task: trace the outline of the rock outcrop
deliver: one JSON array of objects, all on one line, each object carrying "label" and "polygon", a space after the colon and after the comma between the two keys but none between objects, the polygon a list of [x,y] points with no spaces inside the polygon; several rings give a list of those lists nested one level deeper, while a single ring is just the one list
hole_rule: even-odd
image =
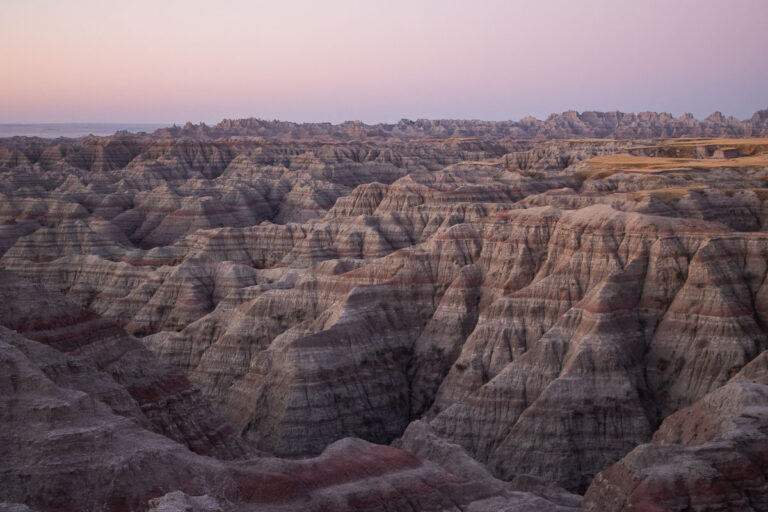
[{"label": "rock outcrop", "polygon": [[0,325],[0,454],[0,508],[13,511],[110,510],[275,510],[295,510],[298,505],[309,510],[491,510],[493,505],[518,510],[533,502],[543,510],[564,511],[559,505],[530,493],[512,492],[485,479],[473,479],[451,473],[440,466],[400,450],[353,439],[337,441],[316,458],[294,461],[266,457],[248,449],[183,376],[174,374],[119,329],[83,311],[54,293],[38,295],[41,289],[3,272],[3,292],[17,296],[14,307],[3,310],[2,324],[24,329],[23,334]]},{"label": "rock outcrop", "polygon": [[394,124],[368,125],[358,121],[333,125],[329,123],[295,123],[263,120],[254,118],[234,120],[228,119],[214,126],[188,124],[184,126],[160,129],[157,133],[164,136],[201,138],[236,137],[246,136],[285,141],[309,139],[333,142],[369,138],[386,140],[392,138],[407,140],[430,138],[475,137],[483,140],[544,138],[549,139],[600,138],[634,139],[645,138],[768,136],[768,111],[762,110],[755,113],[750,119],[742,121],[716,112],[702,120],[697,120],[690,113],[677,118],[668,113],[642,112],[637,114],[618,112],[570,111],[551,115],[543,121],[530,117],[517,121],[504,121],[498,122],[420,119],[415,121],[404,119]]},{"label": "rock outcrop", "polygon": [[703,121],[660,114],[570,113],[517,123],[423,121],[374,126],[226,121],[215,127],[188,125],[147,134],[51,141],[25,138],[0,139],[0,355],[4,362],[0,501],[37,510],[174,510],[292,510],[417,510],[684,510],[690,503],[705,510],[765,509],[768,492],[762,473],[768,307],[768,142],[764,114],[744,122],[715,115]]},{"label": "rock outcrop", "polygon": [[764,383],[738,382],[729,383],[707,395],[693,405],[678,411],[666,419],[654,435],[652,443],[639,446],[618,462],[596,476],[586,495],[586,506],[593,510],[665,510],[678,511],[694,509],[704,511],[727,510],[759,511],[767,508],[766,490],[768,482],[765,475],[768,456],[768,387]]}]

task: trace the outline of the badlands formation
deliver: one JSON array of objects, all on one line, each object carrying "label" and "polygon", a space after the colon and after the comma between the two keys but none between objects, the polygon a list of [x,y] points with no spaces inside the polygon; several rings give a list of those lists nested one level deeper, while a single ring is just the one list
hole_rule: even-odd
[{"label": "badlands formation", "polygon": [[704,120],[663,114],[573,113],[506,123],[471,121],[403,121],[392,125],[280,123],[252,119],[78,139],[0,139],[0,511],[466,511],[768,511],[768,110],[745,122],[715,114]]}]

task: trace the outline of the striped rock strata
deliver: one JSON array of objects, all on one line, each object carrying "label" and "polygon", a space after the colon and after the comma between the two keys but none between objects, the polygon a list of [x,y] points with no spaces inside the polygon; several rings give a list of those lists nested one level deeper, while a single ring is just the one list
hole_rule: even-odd
[{"label": "striped rock strata", "polygon": [[[320,507],[373,508],[390,498],[401,508],[513,509],[520,506],[577,507],[580,500],[562,489],[587,493],[589,507],[629,507],[649,497],[670,508],[701,491],[693,482],[674,488],[674,501],[664,502],[666,473],[635,453],[654,449],[682,411],[698,408],[713,417],[723,414],[707,397],[739,401],[746,383],[734,379],[759,363],[766,341],[766,286],[768,239],[764,233],[768,144],[764,139],[735,139],[519,141],[519,134],[661,133],[736,134],[762,127],[764,116],[743,124],[715,116],[703,123],[644,115],[631,117],[585,114],[518,126],[405,123],[366,134],[369,128],[225,123],[215,129],[190,126],[171,132],[64,141],[16,138],[0,142],[0,266],[4,267],[1,323],[31,343],[47,345],[50,351],[20,349],[33,366],[56,355],[76,361],[80,372],[40,370],[56,387],[86,394],[99,405],[82,410],[108,423],[124,419],[136,428],[128,437],[157,436],[168,445],[167,467],[149,466],[147,472],[171,472],[167,484],[150,489],[138,475],[135,491],[103,491],[99,504],[125,493],[133,508],[182,506],[222,508],[255,501],[264,491],[275,506],[295,507],[295,496]],[[260,450],[277,456],[316,457],[299,463],[270,458],[276,467],[321,474],[324,463],[340,474],[358,457],[372,464],[339,480],[276,484],[274,496],[252,481],[248,459]],[[181,486],[174,468],[178,460],[200,470],[199,485]],[[39,507],[32,497],[42,478],[0,498]],[[689,438],[668,438],[689,468],[715,461],[686,455]],[[423,488],[424,501],[407,501],[425,470],[441,483]],[[337,441],[350,437],[402,446],[419,457],[356,441]],[[468,499],[458,500],[444,487],[456,476]],[[749,459],[756,434],[744,435],[737,451]],[[460,133],[471,128],[476,136],[427,138],[428,133]],[[757,476],[747,498],[759,505],[761,488]],[[735,508],[742,495],[729,491],[735,498],[711,503]],[[214,138],[223,131],[243,132],[239,138]],[[45,422],[26,441],[47,435]],[[18,430],[29,409],[11,419]],[[751,389],[749,408],[763,395]],[[85,435],[76,452],[94,441]],[[747,485],[733,476],[734,489]]]}]

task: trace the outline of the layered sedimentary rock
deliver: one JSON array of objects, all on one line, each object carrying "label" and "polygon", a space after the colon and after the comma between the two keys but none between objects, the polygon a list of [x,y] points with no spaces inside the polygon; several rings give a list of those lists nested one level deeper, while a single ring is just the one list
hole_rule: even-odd
[{"label": "layered sedimentary rock", "polygon": [[214,126],[188,124],[182,127],[175,127],[158,130],[164,135],[202,138],[228,136],[254,136],[285,141],[310,138],[329,142],[356,139],[361,137],[386,139],[391,138],[409,139],[463,137],[481,137],[485,139],[529,139],[539,137],[556,139],[606,137],[620,138],[754,136],[765,136],[768,111],[763,110],[755,113],[750,119],[743,121],[716,112],[702,120],[697,120],[690,113],[677,118],[667,113],[644,112],[637,114],[617,112],[579,112],[571,111],[551,115],[544,121],[529,117],[516,122],[511,121],[497,122],[422,119],[414,121],[404,119],[395,124],[366,125],[360,122],[348,122],[337,125],[326,123],[307,123],[273,122],[257,119],[226,120]]},{"label": "layered sedimentary rock", "polygon": [[[767,118],[761,112],[745,123],[715,115],[703,121],[662,115],[570,113],[521,123],[403,122],[393,125],[298,125],[250,120],[69,141],[17,138],[0,141],[0,325],[17,377],[10,378],[8,437],[22,441],[2,471],[19,474],[0,499],[36,507],[223,510],[267,506],[289,510],[301,501],[320,509],[568,510],[583,506],[611,510],[698,503],[713,509],[762,508],[768,495],[760,477],[762,387],[768,317],[768,237],[765,233],[768,171],[768,139],[708,137],[761,135]],[[64,492],[68,476],[57,466],[36,472],[30,454],[49,449],[54,466],[69,455],[46,436],[62,429],[72,432],[77,478],[113,473],[136,486],[119,486],[95,476],[99,493]],[[61,417],[35,408],[54,402],[63,404]],[[15,390],[13,382],[27,379],[38,394]],[[530,140],[534,138],[613,137],[602,140]],[[81,456],[89,443],[96,443],[93,464]],[[700,138],[654,140],[637,138],[681,135]],[[680,463],[659,468],[656,454]],[[164,473],[155,487],[149,476]]]},{"label": "layered sedimentary rock", "polygon": [[[165,435],[199,453],[216,455],[221,458],[235,458],[245,456],[249,450],[232,429],[210,406],[184,375],[172,371],[152,355],[141,343],[112,322],[80,308],[60,295],[28,282],[0,269],[0,299],[5,306],[0,312],[0,324],[29,339],[55,349],[58,362],[50,350],[52,360],[44,370],[53,382],[88,394],[110,407],[114,413],[130,418],[146,428]],[[63,354],[72,355],[71,363]]]},{"label": "layered sedimentary rock", "polygon": [[726,510],[759,511],[768,508],[766,497],[768,482],[765,476],[768,447],[766,436],[768,389],[764,383],[737,381],[728,384],[707,395],[693,405],[678,411],[666,419],[654,435],[652,443],[639,446],[615,464],[596,476],[586,495],[586,506],[593,510],[699,510],[703,511]]},{"label": "layered sedimentary rock", "polygon": [[492,479],[461,476],[407,452],[354,439],[342,440],[325,449],[320,457],[299,461],[289,461],[258,455],[239,439],[186,378],[171,371],[115,325],[79,308],[61,296],[5,272],[1,273],[4,304],[14,303],[2,311],[0,334],[1,401],[0,436],[2,451],[0,497],[4,510],[100,510],[254,510],[295,510],[298,505],[309,510],[493,510],[497,505],[518,511],[532,502],[544,510],[566,510],[553,502],[530,493],[514,492]]}]

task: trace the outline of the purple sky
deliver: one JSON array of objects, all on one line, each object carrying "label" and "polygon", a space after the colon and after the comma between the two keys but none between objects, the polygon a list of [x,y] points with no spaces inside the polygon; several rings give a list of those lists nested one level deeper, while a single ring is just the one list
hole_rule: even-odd
[{"label": "purple sky", "polygon": [[768,1],[764,0],[310,0],[255,1],[137,0],[118,2],[99,0],[4,0],[0,13],[0,122],[217,122],[223,118],[257,117],[301,121],[395,121],[401,118],[449,118],[518,119],[529,114],[540,118],[563,109],[690,112],[701,118],[716,110],[743,118],[768,105]]}]

